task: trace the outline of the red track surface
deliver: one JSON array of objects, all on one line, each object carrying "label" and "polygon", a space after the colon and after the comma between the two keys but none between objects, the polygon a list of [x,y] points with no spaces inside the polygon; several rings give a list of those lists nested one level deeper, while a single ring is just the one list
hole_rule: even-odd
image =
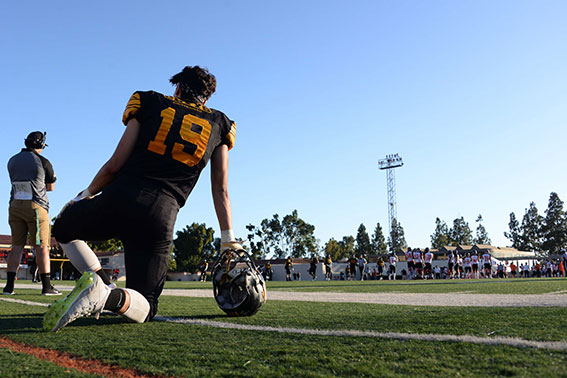
[{"label": "red track surface", "polygon": [[108,364],[92,359],[85,359],[71,354],[45,348],[23,344],[4,337],[0,337],[0,348],[6,348],[12,351],[33,356],[40,359],[48,361],[62,367],[72,369],[81,372],[107,377],[141,378],[156,377],[155,375],[146,374],[137,371]]}]

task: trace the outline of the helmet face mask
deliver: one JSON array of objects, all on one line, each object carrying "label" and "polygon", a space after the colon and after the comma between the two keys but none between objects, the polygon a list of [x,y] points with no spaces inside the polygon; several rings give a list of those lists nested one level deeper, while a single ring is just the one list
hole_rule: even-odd
[{"label": "helmet face mask", "polygon": [[230,316],[250,316],[256,313],[266,300],[266,287],[264,279],[259,270],[250,257],[244,250],[235,251],[231,250],[227,250],[215,261],[212,273],[213,291],[215,299],[220,309]]}]

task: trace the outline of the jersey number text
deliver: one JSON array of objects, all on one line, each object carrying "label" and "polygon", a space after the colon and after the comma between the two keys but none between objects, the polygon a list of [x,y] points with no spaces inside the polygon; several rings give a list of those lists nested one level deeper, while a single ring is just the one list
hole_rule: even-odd
[{"label": "jersey number text", "polygon": [[[191,167],[197,165],[201,160],[205,152],[211,132],[211,124],[206,120],[202,119],[190,114],[186,114],[183,118],[179,133],[182,139],[181,143],[175,142],[171,150],[172,158]],[[150,141],[147,150],[161,155],[165,154],[167,146],[165,142],[174,120],[175,112],[174,108],[169,107],[161,111],[162,121],[154,140]],[[187,145],[197,146],[195,150],[192,154],[185,151],[184,148]]]}]

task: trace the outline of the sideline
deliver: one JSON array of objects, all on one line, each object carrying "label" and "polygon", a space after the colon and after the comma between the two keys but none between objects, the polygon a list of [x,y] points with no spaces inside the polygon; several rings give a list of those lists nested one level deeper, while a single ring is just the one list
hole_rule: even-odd
[{"label": "sideline", "polygon": [[[560,292],[540,294],[475,294],[459,292],[455,293],[402,293],[398,292],[378,293],[351,293],[329,292],[304,292],[268,290],[267,295],[269,300],[320,302],[339,303],[361,303],[376,304],[422,306],[455,307],[567,307],[567,294]],[[161,295],[172,296],[207,298],[213,298],[213,289],[164,289]],[[36,288],[37,286],[24,284],[16,286],[16,289]],[[71,291],[73,286],[58,286],[59,291]]]},{"label": "sideline", "polygon": [[[282,327],[275,327],[255,325],[249,325],[190,318],[167,317],[155,316],[154,321],[202,326],[217,328],[251,331],[285,333],[307,335],[342,337],[346,336],[388,339],[403,340],[414,340],[432,342],[450,342],[467,343],[496,346],[503,345],[521,348],[530,348],[560,351],[567,351],[567,342],[553,341],[535,341],[518,338],[497,336],[493,337],[483,337],[468,335],[434,334],[426,334],[349,330],[328,330]],[[0,301],[47,307],[49,304],[0,297]]]}]

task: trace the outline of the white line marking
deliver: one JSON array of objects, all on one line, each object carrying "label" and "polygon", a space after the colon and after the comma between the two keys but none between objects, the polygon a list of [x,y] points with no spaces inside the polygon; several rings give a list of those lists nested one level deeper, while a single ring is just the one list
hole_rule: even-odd
[{"label": "white line marking", "polygon": [[44,303],[34,302],[16,299],[10,298],[4,298],[0,297],[0,300],[8,302],[23,304],[35,306],[39,306],[48,307],[49,305],[49,303]]},{"label": "white line marking", "polygon": [[[388,332],[365,331],[357,330],[327,330],[296,328],[282,327],[283,328],[275,327],[222,322],[199,319],[166,317],[157,316],[153,319],[158,321],[203,326],[218,328],[252,331],[285,333],[307,335],[345,337],[343,336],[364,337],[404,340],[417,340],[431,342],[450,342],[469,343],[487,345],[504,345],[522,348],[526,347],[539,349],[563,351],[567,351],[567,342],[551,341],[534,341],[511,337],[483,337],[468,335],[430,334],[423,334]],[[49,304],[0,297],[1,301],[37,306],[48,307]]]},{"label": "white line marking", "polygon": [[325,336],[335,336],[342,337],[346,336],[379,338],[386,339],[409,340],[416,340],[432,342],[450,342],[469,343],[487,345],[504,345],[516,347],[526,347],[550,350],[567,351],[567,342],[541,341],[534,341],[517,338],[507,337],[493,337],[489,338],[467,335],[422,334],[349,330],[326,330],[294,328],[282,327],[284,328],[254,325],[248,325],[204,320],[200,319],[164,317],[155,317],[154,320],[159,321],[178,323],[228,329],[267,332],[288,333],[295,334]]}]

